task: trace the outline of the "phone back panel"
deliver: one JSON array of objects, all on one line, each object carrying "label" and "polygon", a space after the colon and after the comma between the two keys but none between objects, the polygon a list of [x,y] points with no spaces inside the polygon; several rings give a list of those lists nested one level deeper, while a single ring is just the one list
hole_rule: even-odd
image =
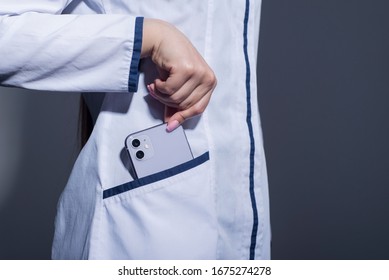
[{"label": "phone back panel", "polygon": [[192,153],[184,131],[182,126],[171,132],[166,132],[166,124],[163,124],[130,134],[126,139],[125,144],[132,163],[133,170],[137,178],[141,178],[176,166],[193,159]]}]

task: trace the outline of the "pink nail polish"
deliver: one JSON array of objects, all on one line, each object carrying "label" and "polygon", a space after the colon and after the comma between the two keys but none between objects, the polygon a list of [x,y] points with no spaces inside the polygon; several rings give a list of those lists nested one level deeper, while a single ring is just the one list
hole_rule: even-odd
[{"label": "pink nail polish", "polygon": [[168,124],[166,128],[166,129],[168,132],[172,132],[174,130],[179,127],[180,123],[176,120],[172,121],[174,122],[168,123]]}]

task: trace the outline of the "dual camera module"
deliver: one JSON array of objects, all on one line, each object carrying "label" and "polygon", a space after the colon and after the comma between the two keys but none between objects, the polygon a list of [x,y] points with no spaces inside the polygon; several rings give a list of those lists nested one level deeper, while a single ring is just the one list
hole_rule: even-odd
[{"label": "dual camera module", "polygon": [[154,156],[154,150],[152,142],[150,136],[146,134],[139,134],[128,137],[126,140],[126,148],[127,148],[131,158],[140,161],[148,160]]},{"label": "dual camera module", "polygon": [[[133,139],[131,143],[134,148],[138,148],[141,144],[141,141],[138,139]],[[137,159],[141,160],[142,159],[143,159],[145,155],[143,151],[142,150],[138,150],[135,155],[136,155]]]}]

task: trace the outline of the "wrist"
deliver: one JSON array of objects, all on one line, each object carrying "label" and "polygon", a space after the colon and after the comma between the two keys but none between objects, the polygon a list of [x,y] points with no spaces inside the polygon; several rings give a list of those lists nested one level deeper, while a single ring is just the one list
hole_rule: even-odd
[{"label": "wrist", "polygon": [[146,19],[145,17],[143,25],[143,36],[142,43],[141,56],[142,58],[146,57],[150,57],[158,47],[161,41],[163,35],[161,34],[163,33],[165,28],[167,28],[169,24],[161,20],[155,19]]}]

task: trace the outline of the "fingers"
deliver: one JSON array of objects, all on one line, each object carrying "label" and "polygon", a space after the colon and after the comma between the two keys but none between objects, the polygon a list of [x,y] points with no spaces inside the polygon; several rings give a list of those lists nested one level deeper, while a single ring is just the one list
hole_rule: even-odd
[{"label": "fingers", "polygon": [[170,132],[177,128],[180,125],[186,120],[192,117],[202,114],[207,106],[209,102],[211,95],[207,94],[197,103],[193,106],[185,110],[177,110],[177,112],[172,115],[168,121],[167,130],[168,131]]},{"label": "fingers", "polygon": [[[167,130],[172,131],[180,125],[186,120],[197,115],[202,114],[209,103],[214,86],[210,85],[206,86],[202,85],[199,86],[193,90],[191,85],[184,85],[179,91],[175,93],[171,96],[154,91],[155,85],[153,84],[148,86],[149,91],[151,96],[158,100],[166,105],[165,114],[165,121],[168,122]],[[187,92],[192,94],[186,95]]]},{"label": "fingers", "polygon": [[216,79],[212,71],[207,72],[209,73],[190,76],[179,76],[173,74],[165,81],[158,79],[147,87],[150,93],[153,97],[167,106],[183,110],[193,106],[201,100],[206,94],[211,94],[216,85]]},{"label": "fingers", "polygon": [[[205,70],[201,70],[201,65],[199,62],[197,69],[189,62],[181,61],[169,70],[169,75],[164,79],[161,75],[159,80],[157,78],[154,82],[157,90],[162,93],[169,95],[173,95],[175,93],[185,85],[189,83],[193,85],[193,84],[200,83],[203,78],[206,74]],[[160,72],[164,70],[159,70]]]},{"label": "fingers", "polygon": [[195,116],[202,114],[207,106],[210,100],[211,96],[211,92],[207,93],[209,94],[204,95],[204,97],[195,104],[187,109],[183,110],[166,106],[165,109],[165,122],[167,122],[167,126],[166,128],[168,132],[170,132],[174,130],[179,126],[186,120]]},{"label": "fingers", "polygon": [[156,86],[151,86],[151,90],[150,94],[156,99],[162,103],[170,107],[182,109],[186,109],[194,104],[206,94],[206,91],[197,85],[189,82],[183,86],[177,91],[170,95],[162,93],[158,90],[152,89]]}]

